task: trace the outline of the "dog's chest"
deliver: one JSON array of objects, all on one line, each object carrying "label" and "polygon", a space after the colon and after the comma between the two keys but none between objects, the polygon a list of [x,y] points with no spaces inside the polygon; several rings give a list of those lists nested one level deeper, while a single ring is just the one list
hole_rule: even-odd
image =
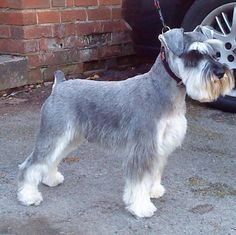
[{"label": "dog's chest", "polygon": [[157,127],[157,138],[158,154],[163,156],[164,155],[168,155],[174,151],[177,147],[181,146],[182,143],[186,133],[187,125],[187,121],[184,114],[172,114],[174,115],[169,115],[165,116],[159,120]]}]

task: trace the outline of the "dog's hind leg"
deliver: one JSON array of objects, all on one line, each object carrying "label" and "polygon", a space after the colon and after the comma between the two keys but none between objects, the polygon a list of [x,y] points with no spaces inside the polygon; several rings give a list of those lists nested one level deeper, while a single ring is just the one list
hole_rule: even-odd
[{"label": "dog's hind leg", "polygon": [[41,123],[40,131],[36,141],[35,147],[33,152],[19,167],[20,170],[19,175],[18,193],[17,195],[20,202],[25,205],[39,205],[42,200],[42,196],[38,189],[38,184],[41,182],[49,186],[55,186],[63,182],[64,178],[60,172],[58,172],[57,167],[61,160],[73,150],[77,147],[76,143],[77,143],[78,138],[76,138],[75,130],[73,129],[73,125],[69,126],[67,122],[67,126],[63,126],[63,123],[55,124],[51,117],[49,118],[43,116]]},{"label": "dog's hind leg", "polygon": [[67,155],[78,147],[79,143],[81,143],[82,139],[77,136],[76,135],[73,129],[74,128],[69,128],[67,127],[64,133],[58,138],[56,143],[54,146],[53,150],[49,156],[48,155],[47,162],[48,170],[43,174],[42,183],[50,187],[52,187],[56,186],[60,184],[64,181],[64,177],[63,176],[58,170],[58,166],[62,159],[66,157]]},{"label": "dog's hind leg", "polygon": [[77,147],[76,145],[70,142],[71,141],[65,138],[67,137],[62,137],[58,142],[50,156],[48,157],[47,162],[48,169],[47,170],[43,175],[42,179],[42,183],[50,187],[53,187],[63,183],[64,179],[64,177],[58,170],[58,166],[61,160],[64,158],[72,151]]},{"label": "dog's hind leg", "polygon": [[42,178],[43,173],[47,171],[47,165],[41,162],[42,161],[37,161],[37,153],[38,152],[34,151],[33,152],[19,167],[18,188],[18,190],[17,197],[20,202],[25,205],[39,205],[43,199],[41,194],[38,190],[38,185],[40,182]]}]

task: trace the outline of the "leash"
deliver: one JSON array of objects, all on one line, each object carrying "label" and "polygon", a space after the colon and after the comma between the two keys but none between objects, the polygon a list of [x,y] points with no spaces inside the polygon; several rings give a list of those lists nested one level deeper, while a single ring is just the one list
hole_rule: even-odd
[{"label": "leash", "polygon": [[154,5],[156,8],[158,12],[163,28],[162,29],[162,33],[166,32],[166,31],[170,30],[170,27],[166,25],[165,20],[164,22],[164,17],[163,17],[161,9],[159,0],[154,0]]}]

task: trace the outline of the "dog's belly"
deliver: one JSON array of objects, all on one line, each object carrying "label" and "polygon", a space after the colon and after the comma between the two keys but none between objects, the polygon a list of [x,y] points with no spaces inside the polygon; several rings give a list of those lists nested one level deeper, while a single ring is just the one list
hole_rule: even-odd
[{"label": "dog's belly", "polygon": [[158,133],[157,139],[158,145],[158,155],[160,156],[164,156],[168,155],[174,151],[177,147],[181,146],[183,140],[186,133],[187,125],[187,121],[184,115],[185,114],[177,114],[179,115],[166,116],[161,119],[158,124],[158,129],[157,133]]}]

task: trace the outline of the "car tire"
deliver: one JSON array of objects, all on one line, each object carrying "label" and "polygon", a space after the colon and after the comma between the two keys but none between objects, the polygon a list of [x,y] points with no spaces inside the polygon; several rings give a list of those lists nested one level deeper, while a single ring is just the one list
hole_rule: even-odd
[{"label": "car tire", "polygon": [[[198,0],[194,2],[194,3],[190,8],[186,14],[182,23],[182,27],[187,31],[192,31],[197,25],[201,24],[208,14],[217,8],[228,3],[235,3],[235,0],[220,0],[210,1],[202,0]],[[227,95],[223,97],[219,97],[216,102],[209,103],[209,106],[228,112],[232,112],[236,113],[236,97],[228,95]],[[234,73],[235,75],[235,70]]]},{"label": "car tire", "polygon": [[214,108],[219,109],[226,112],[236,113],[236,99],[235,97],[227,96],[227,95],[223,97],[220,97],[214,102],[207,104],[211,107]]}]

